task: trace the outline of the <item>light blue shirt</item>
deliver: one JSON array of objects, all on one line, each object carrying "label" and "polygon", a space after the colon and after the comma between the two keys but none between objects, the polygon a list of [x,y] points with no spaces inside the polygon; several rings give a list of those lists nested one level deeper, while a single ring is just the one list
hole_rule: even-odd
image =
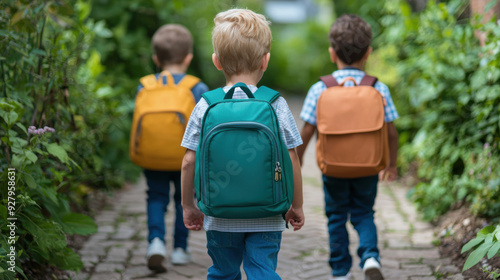
[{"label": "light blue shirt", "polygon": [[[317,81],[309,90],[305,99],[300,116],[300,118],[306,122],[315,126],[317,125],[316,114],[316,109],[318,100],[322,92],[327,89],[326,85],[321,81]],[[387,86],[381,82],[377,81],[374,88],[384,96],[387,105],[384,108],[385,115],[384,118],[386,123],[391,122],[398,118],[399,116],[395,107],[389,90]],[[365,72],[360,70],[350,68],[352,69],[346,69],[334,71],[332,75],[336,79],[339,84],[347,77],[353,77],[358,85],[365,74]],[[348,80],[344,86],[354,86],[353,82]]]}]

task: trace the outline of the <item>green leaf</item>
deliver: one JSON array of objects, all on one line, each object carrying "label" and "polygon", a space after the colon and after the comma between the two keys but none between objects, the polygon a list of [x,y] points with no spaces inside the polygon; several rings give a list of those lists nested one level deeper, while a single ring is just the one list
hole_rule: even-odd
[{"label": "green leaf", "polygon": [[478,237],[476,238],[471,240],[462,247],[462,249],[461,253],[463,253],[469,250],[483,242],[485,238],[483,237]]},{"label": "green leaf", "polygon": [[486,254],[493,244],[491,243],[486,243],[486,242],[482,244],[471,253],[467,259],[464,265],[463,270],[464,271],[468,269],[478,263]]},{"label": "green leaf", "polygon": [[22,129],[22,131],[26,134],[27,134],[27,130],[25,126],[21,123],[16,123],[17,126]]},{"label": "green leaf", "polygon": [[17,168],[21,168],[24,163],[26,160],[26,156],[22,155],[13,154],[11,163],[12,167]]},{"label": "green leaf", "polygon": [[64,231],[68,234],[72,234],[87,235],[95,233],[97,230],[97,226],[93,220],[89,217],[85,215],[76,213],[70,213],[61,218],[63,223],[62,226]]},{"label": "green leaf", "polygon": [[34,210],[29,213],[24,213],[18,216],[20,223],[28,232],[32,236],[33,240],[38,246],[42,257],[46,259],[50,259],[51,255],[67,246],[66,237],[63,232],[59,224],[55,223],[52,221],[45,218],[38,213],[34,213]]},{"label": "green leaf", "polygon": [[[15,137],[11,136],[13,137],[9,137],[9,141],[13,144],[11,145],[14,146],[17,148],[22,148],[26,146],[27,145],[27,141],[26,140],[19,137]],[[9,133],[11,132],[10,130]]]},{"label": "green leaf", "polygon": [[76,270],[81,269],[83,268],[83,264],[79,255],[75,253],[72,249],[68,248],[64,248],[63,250],[56,252],[54,252],[51,256],[50,262],[59,268],[65,270]]},{"label": "green leaf", "polygon": [[480,230],[477,235],[478,237],[481,236],[485,236],[489,234],[494,232],[495,228],[494,226],[490,225],[491,226],[487,226]]},{"label": "green leaf", "polygon": [[0,218],[5,219],[7,218],[7,210],[6,206],[2,204],[1,206],[0,204]]},{"label": "green leaf", "polygon": [[488,252],[487,255],[488,259],[490,259],[498,253],[500,249],[500,242],[498,241],[496,242],[495,242]]},{"label": "green leaf", "polygon": [[497,1],[493,0],[489,0],[491,1],[486,5],[485,6],[484,12],[485,14],[493,7],[497,4]]},{"label": "green leaf", "polygon": [[33,163],[35,163],[38,159],[38,157],[32,152],[28,150],[26,150],[25,153],[26,157]]},{"label": "green leaf", "polygon": [[43,143],[49,153],[54,156],[58,158],[61,162],[66,163],[68,162],[68,156],[66,152],[62,147],[55,143]]},{"label": "green leaf", "polygon": [[15,111],[9,111],[11,112],[0,114],[0,115],[5,121],[9,127],[9,128],[18,120],[19,116]]},{"label": "green leaf", "polygon": [[28,187],[34,189],[32,188],[36,188],[37,185],[35,180],[30,174],[26,173],[24,173],[24,180]]}]

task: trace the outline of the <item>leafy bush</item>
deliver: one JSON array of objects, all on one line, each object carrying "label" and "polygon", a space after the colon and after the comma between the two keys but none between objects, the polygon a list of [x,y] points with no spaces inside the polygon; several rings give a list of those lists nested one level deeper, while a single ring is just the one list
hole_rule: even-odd
[{"label": "leafy bush", "polygon": [[[138,169],[127,161],[122,149],[117,149],[123,142],[119,142],[129,124],[122,120],[129,109],[110,94],[109,84],[96,78],[106,69],[100,64],[100,54],[91,48],[95,36],[108,36],[109,32],[102,23],[87,18],[92,7],[84,1],[16,1],[10,0],[1,2],[0,17],[0,118],[0,168],[1,178],[0,228],[2,233],[0,240],[0,277],[14,280],[14,274],[9,270],[5,261],[10,253],[8,218],[14,216],[17,220],[15,234],[16,272],[24,276],[22,265],[27,261],[56,266],[61,269],[76,270],[83,267],[78,255],[67,247],[66,234],[86,235],[96,232],[96,226],[90,217],[73,212],[80,206],[73,203],[79,199],[78,195],[90,188],[110,188],[120,186],[125,180],[136,178]],[[7,203],[15,198],[15,205]]]},{"label": "leafy bush", "polygon": [[[469,21],[456,19],[464,9],[463,1],[436,4],[430,0],[426,10],[418,14],[412,14],[407,4],[401,1],[387,1],[385,7],[387,14],[381,21],[385,26],[384,36],[386,44],[391,45],[397,50],[397,67],[399,74],[399,82],[394,86],[393,93],[402,117],[397,124],[403,135],[410,142],[401,148],[401,159],[416,160],[418,164],[418,175],[422,180],[413,191],[413,197],[423,211],[426,218],[431,219],[447,211],[453,204],[463,201],[469,202],[476,214],[495,216],[500,215],[500,184],[498,172],[494,170],[499,163],[500,153],[498,145],[500,138],[500,88],[499,84],[500,76],[500,52],[498,36],[500,27],[492,21],[484,26],[473,26]],[[475,28],[481,28],[490,34],[487,47],[481,48],[474,34]]]}]

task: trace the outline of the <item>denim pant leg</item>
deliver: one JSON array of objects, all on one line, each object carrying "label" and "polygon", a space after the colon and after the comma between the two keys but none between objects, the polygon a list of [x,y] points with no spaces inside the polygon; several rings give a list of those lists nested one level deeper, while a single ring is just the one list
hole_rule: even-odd
[{"label": "denim pant leg", "polygon": [[271,280],[282,280],[276,272],[278,257],[282,235],[282,231],[277,231],[275,232],[256,232],[246,233],[245,244],[245,253],[243,259],[243,267],[248,280],[258,280],[262,279]]},{"label": "denim pant leg", "polygon": [[341,179],[325,176],[323,176],[325,201],[325,211],[328,221],[328,225],[330,254],[329,263],[332,269],[332,275],[337,276],[344,276],[350,271],[352,264],[352,258],[349,252],[349,239],[346,224],[348,219],[350,200],[350,188],[348,179]]},{"label": "denim pant leg", "polygon": [[174,194],[175,208],[174,241],[174,248],[181,248],[185,250],[187,247],[187,243],[188,239],[189,231],[185,226],[183,220],[183,211],[181,203],[182,203],[181,196],[181,192],[180,171],[177,177],[176,173],[173,179],[175,190]]},{"label": "denim pant leg", "polygon": [[360,264],[361,268],[367,258],[373,257],[379,260],[379,251],[377,245],[377,230],[374,221],[374,213],[373,208],[377,192],[378,176],[374,176],[352,179],[351,202],[351,222],[358,233],[360,241],[359,247],[357,253],[361,260]]},{"label": "denim pant leg", "polygon": [[208,253],[212,260],[213,264],[208,270],[207,280],[240,280],[242,276],[241,273],[240,268],[243,258],[245,242],[245,233],[222,232],[210,230],[206,232]]},{"label": "denim pant leg", "polygon": [[170,182],[172,177],[180,176],[180,172],[174,172],[150,170],[145,169],[144,172],[148,186],[147,195],[147,205],[148,227],[149,234],[148,237],[148,242],[157,237],[164,241],[166,232],[165,225],[165,214],[167,210],[167,207],[170,201]]}]

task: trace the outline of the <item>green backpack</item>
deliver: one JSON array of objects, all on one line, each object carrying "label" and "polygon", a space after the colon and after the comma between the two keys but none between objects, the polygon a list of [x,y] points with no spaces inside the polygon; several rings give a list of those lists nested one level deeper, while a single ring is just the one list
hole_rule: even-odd
[{"label": "green backpack", "polygon": [[[281,95],[272,89],[262,86],[253,94],[244,83],[237,83],[226,93],[220,88],[206,93],[201,96],[210,104],[202,120],[200,141],[196,155],[195,180],[195,190],[199,208],[205,215],[221,218],[237,219],[262,218],[286,213],[290,207],[293,197],[294,188],[292,163],[286,146],[280,135],[278,118],[271,104]],[[232,99],[236,87],[241,88],[247,95],[249,99]]]}]

